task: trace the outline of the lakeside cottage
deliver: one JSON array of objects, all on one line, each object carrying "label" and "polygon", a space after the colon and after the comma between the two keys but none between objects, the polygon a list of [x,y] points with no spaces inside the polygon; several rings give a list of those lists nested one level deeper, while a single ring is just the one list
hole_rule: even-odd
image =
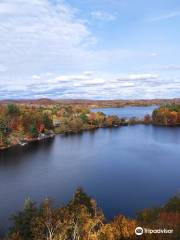
[{"label": "lakeside cottage", "polygon": [[61,123],[59,119],[58,118],[54,118],[56,119],[53,119],[53,126],[56,127],[60,127]]}]

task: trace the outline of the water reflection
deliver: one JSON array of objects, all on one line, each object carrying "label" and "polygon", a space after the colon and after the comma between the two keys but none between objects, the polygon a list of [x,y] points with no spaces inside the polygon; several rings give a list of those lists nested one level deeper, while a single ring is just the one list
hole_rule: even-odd
[{"label": "water reflection", "polygon": [[32,156],[32,155],[37,153],[37,150],[48,154],[51,148],[51,146],[53,143],[54,139],[46,139],[46,141],[36,142],[32,142],[31,144],[21,147],[23,146],[17,146],[7,149],[0,151],[0,170],[1,172],[1,168],[6,166],[8,167],[12,165],[12,167],[15,167],[17,165],[21,164],[21,161],[23,164],[24,158],[24,153],[28,158],[28,156]]}]

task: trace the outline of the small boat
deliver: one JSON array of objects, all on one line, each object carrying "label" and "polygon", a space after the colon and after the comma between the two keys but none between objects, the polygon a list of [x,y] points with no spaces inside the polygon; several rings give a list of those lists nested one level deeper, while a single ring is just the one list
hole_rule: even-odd
[{"label": "small boat", "polygon": [[27,142],[25,141],[21,141],[18,143],[22,146],[28,145],[27,144]]}]

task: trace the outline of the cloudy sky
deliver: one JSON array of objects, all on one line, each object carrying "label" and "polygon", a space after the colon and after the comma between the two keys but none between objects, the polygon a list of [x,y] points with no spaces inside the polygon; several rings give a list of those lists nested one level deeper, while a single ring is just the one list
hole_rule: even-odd
[{"label": "cloudy sky", "polygon": [[101,99],[126,99],[149,98],[169,98],[180,97],[180,0],[153,0],[149,1],[141,0],[33,0],[0,0],[0,99],[19,98],[78,98]]}]

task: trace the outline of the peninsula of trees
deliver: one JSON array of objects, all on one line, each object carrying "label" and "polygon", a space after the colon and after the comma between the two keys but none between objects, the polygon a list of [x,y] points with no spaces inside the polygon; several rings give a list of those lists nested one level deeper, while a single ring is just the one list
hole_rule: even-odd
[{"label": "peninsula of trees", "polygon": [[87,130],[92,130],[97,128],[114,127],[137,124],[151,124],[167,126],[173,126],[180,125],[180,104],[176,104],[174,103],[163,105],[154,110],[152,116],[147,115],[142,119],[138,119],[136,116],[129,119],[122,118],[114,115],[106,115],[102,112],[92,112],[90,108],[81,104],[55,104],[45,105],[21,103],[17,104],[11,103],[6,104],[4,103],[0,105],[0,150],[15,145],[25,145],[29,142],[40,140],[47,138],[52,137],[56,134],[65,134],[76,133]]},{"label": "peninsula of trees", "polygon": [[89,130],[98,128],[103,127],[117,126],[121,124],[124,124],[124,120],[120,119],[115,116],[106,116],[101,112],[96,113],[92,112],[87,108],[77,105],[73,106],[68,104],[69,105],[59,105],[59,104],[47,106],[39,106],[25,105],[10,104],[6,105],[0,105],[0,148],[4,148],[10,146],[19,144],[23,145],[29,142],[37,140],[41,140],[48,137],[52,137],[56,134],[64,134],[75,133],[80,132],[84,130]]},{"label": "peninsula of trees", "polygon": [[164,105],[153,111],[152,118],[154,124],[166,126],[173,126],[180,125],[180,104],[167,104],[169,105]]}]

